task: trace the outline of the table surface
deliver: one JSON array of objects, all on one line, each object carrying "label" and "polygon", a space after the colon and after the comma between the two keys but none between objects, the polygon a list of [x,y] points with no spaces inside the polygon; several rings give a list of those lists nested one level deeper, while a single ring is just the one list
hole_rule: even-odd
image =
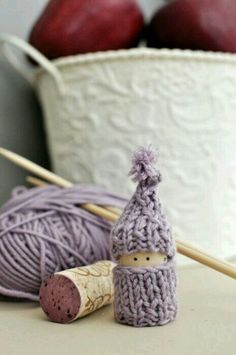
[{"label": "table surface", "polygon": [[114,321],[112,306],[107,306],[84,318],[67,325],[52,323],[47,320],[37,303],[0,299],[0,353],[6,355],[29,355],[46,354],[55,355],[66,354],[71,355],[76,354],[87,355],[108,355],[117,354],[128,355],[145,354],[149,355],[156,354],[172,355],[176,354],[227,355],[236,355],[236,281],[207,268],[193,266],[178,270],[179,278],[178,296],[179,300],[179,315],[175,321],[162,327],[142,328],[135,328],[119,324]]}]

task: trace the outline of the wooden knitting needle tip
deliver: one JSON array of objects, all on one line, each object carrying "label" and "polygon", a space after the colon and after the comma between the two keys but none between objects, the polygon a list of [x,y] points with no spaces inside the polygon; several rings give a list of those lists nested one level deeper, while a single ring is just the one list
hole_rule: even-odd
[{"label": "wooden knitting needle tip", "polygon": [[236,279],[236,266],[233,264],[209,254],[202,250],[188,243],[178,239],[176,239],[176,241],[177,251],[181,254],[194,260],[212,269],[230,277],[234,279]]}]

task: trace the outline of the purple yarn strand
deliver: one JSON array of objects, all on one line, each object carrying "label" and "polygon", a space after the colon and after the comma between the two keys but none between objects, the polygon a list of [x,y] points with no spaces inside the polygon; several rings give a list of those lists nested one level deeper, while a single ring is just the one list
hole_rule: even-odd
[{"label": "purple yarn strand", "polygon": [[69,268],[89,264],[102,259],[112,259],[109,246],[109,236],[112,225],[111,223],[80,208],[81,204],[88,203],[123,208],[127,200],[104,189],[91,186],[78,185],[65,189],[50,185],[42,188],[25,189],[21,187],[14,190],[12,198],[0,209],[0,294],[12,297],[26,298],[32,300],[38,300],[39,287],[43,279],[56,272]]}]

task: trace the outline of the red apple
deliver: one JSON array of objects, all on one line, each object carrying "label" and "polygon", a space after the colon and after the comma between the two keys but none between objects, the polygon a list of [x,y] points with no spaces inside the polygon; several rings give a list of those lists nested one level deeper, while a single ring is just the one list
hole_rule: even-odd
[{"label": "red apple", "polygon": [[47,57],[51,59],[55,58],[83,53],[134,47],[137,44],[143,29],[144,23],[143,16],[136,0],[50,0],[48,4],[34,26],[29,37],[29,42]]},{"label": "red apple", "polygon": [[148,46],[160,48],[162,47],[169,48],[192,49],[229,52],[236,52],[236,0],[175,0],[161,8],[154,16],[148,29]]}]

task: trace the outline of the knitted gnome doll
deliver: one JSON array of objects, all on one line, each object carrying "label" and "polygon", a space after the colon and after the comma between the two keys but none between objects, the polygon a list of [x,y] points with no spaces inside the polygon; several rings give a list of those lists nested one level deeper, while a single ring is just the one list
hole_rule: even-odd
[{"label": "knitted gnome doll", "polygon": [[114,310],[116,320],[121,323],[132,325],[137,327],[148,326],[163,325],[173,320],[176,316],[177,309],[176,294],[176,276],[175,255],[176,251],[170,228],[162,211],[160,201],[156,194],[157,186],[161,180],[161,176],[158,170],[154,166],[156,159],[154,152],[150,149],[141,148],[134,156],[133,161],[133,165],[130,174],[138,184],[135,193],[124,209],[123,213],[111,232],[113,254],[118,263],[113,272],[115,289]]}]

